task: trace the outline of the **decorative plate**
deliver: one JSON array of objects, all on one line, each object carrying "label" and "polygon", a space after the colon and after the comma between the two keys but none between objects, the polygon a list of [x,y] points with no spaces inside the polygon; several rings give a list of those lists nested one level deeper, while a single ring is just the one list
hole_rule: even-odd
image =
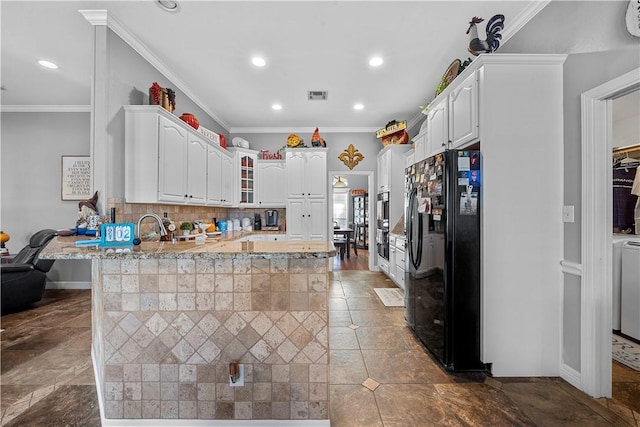
[{"label": "decorative plate", "polygon": [[442,77],[440,83],[436,89],[436,96],[438,95],[457,77],[461,62],[458,58],[451,63]]},{"label": "decorative plate", "polygon": [[456,77],[457,77],[459,68],[461,64],[461,62],[459,59],[455,59],[450,65],[446,71],[443,77],[444,81],[447,87]]}]

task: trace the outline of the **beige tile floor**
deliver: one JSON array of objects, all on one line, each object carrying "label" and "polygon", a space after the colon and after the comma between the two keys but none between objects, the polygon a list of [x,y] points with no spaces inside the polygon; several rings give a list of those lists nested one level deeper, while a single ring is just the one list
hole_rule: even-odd
[{"label": "beige tile floor", "polygon": [[[332,280],[330,306],[330,417],[331,427],[486,426],[640,426],[640,414],[628,408],[640,404],[638,389],[640,374],[630,376],[614,362],[614,394],[619,387],[621,399],[592,399],[557,378],[488,378],[482,374],[452,375],[442,370],[429,356],[404,325],[402,308],[382,306],[372,289],[376,287],[394,287],[393,283],[380,273],[364,271],[334,271]],[[36,308],[2,317],[0,366],[1,426],[99,426],[100,422],[89,351],[91,322],[90,313],[90,291],[47,291],[45,300]]]}]

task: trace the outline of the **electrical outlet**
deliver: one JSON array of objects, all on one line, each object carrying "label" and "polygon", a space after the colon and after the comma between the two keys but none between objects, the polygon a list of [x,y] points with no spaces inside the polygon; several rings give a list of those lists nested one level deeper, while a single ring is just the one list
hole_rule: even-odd
[{"label": "electrical outlet", "polygon": [[235,382],[234,383],[230,377],[229,381],[229,385],[232,387],[237,387],[244,386],[244,365],[242,364],[238,364],[238,374],[237,378]]},{"label": "electrical outlet", "polygon": [[562,214],[563,222],[568,223],[574,223],[574,208],[573,204],[568,206],[563,206],[563,210]]}]

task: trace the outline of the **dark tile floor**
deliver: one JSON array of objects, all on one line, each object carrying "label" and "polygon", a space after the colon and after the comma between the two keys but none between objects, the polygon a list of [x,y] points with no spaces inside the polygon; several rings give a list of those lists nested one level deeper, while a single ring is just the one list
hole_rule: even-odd
[{"label": "dark tile floor", "polygon": [[[372,289],[376,287],[394,287],[393,283],[380,273],[364,271],[334,271],[332,280],[330,306],[330,373],[331,427],[364,426],[406,427],[421,426],[640,426],[640,372],[630,371],[614,362],[614,399],[592,399],[557,378],[492,379],[480,374],[452,375],[444,371],[430,358],[404,325],[402,308],[382,306]],[[1,354],[1,426],[100,426],[100,420],[90,356],[90,291],[47,291],[45,299],[37,308],[1,317]]]}]

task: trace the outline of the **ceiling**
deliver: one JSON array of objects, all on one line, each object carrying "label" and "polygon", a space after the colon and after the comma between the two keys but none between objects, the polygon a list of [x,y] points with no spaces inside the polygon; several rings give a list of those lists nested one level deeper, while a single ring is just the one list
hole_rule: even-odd
[{"label": "ceiling", "polygon": [[[78,10],[107,9],[111,25],[139,46],[142,54],[152,58],[166,76],[177,77],[176,87],[194,98],[196,102],[230,132],[273,131],[304,127],[316,127],[359,131],[381,128],[389,121],[418,119],[419,107],[434,98],[434,89],[450,63],[457,58],[463,60],[471,56],[467,51],[468,37],[465,33],[472,16],[487,18],[499,13],[506,15],[503,43],[548,3],[537,1],[252,1],[181,1],[177,13],[165,12],[153,1],[0,1],[1,26],[1,111],[89,111],[93,28]],[[311,90],[329,91],[327,101],[309,101],[306,94]],[[59,70],[46,70],[35,62],[42,57],[60,65]],[[250,62],[252,55],[262,55],[268,64],[260,69]],[[375,69],[368,65],[369,57],[382,56],[385,62]],[[485,22],[479,25],[479,36],[484,39]],[[271,110],[272,103],[282,104],[282,111]],[[358,111],[352,109],[357,102],[365,107]]]}]

